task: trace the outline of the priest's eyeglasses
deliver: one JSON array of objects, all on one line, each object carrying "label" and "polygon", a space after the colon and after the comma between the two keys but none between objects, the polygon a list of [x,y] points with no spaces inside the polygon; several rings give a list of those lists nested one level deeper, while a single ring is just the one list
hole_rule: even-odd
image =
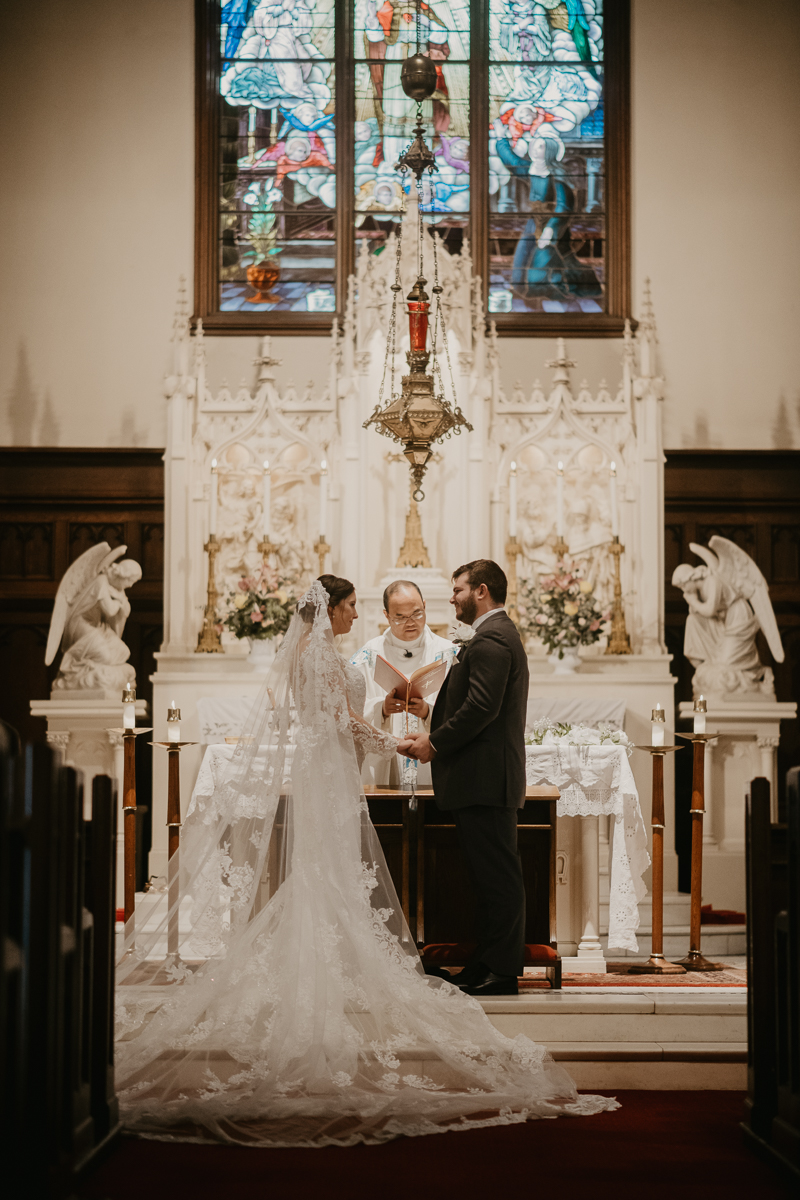
[{"label": "priest's eyeglasses", "polygon": [[388,618],[392,626],[399,627],[411,622],[418,623],[425,619],[425,612],[421,609],[417,609],[412,614],[404,616],[397,616]]}]

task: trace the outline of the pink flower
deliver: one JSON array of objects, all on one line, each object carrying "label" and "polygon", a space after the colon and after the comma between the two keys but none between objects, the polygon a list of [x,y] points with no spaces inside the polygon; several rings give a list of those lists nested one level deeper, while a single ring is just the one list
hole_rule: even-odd
[{"label": "pink flower", "polygon": [[600,620],[593,620],[589,626],[589,631],[593,632],[597,631],[600,627]]},{"label": "pink flower", "polygon": [[542,625],[547,624],[548,619],[546,615],[541,613],[536,616],[535,620],[537,624]]},{"label": "pink flower", "polygon": [[260,610],[256,610],[251,613],[251,622],[256,623],[260,623],[263,619],[263,615]]},{"label": "pink flower", "polygon": [[248,579],[243,578],[238,581],[238,588],[246,593],[250,589]]}]

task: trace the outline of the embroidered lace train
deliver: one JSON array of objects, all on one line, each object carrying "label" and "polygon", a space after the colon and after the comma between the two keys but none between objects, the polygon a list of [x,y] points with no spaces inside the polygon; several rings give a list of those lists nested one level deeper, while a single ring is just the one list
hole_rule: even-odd
[{"label": "embroidered lace train", "polygon": [[[323,588],[314,583],[284,641],[263,694],[213,795],[199,798],[184,826],[180,868],[180,956],[167,956],[168,895],[159,897],[161,908],[134,940],[131,932],[118,971],[117,1077],[125,1126],[151,1137],[275,1146],[354,1144],[617,1107],[615,1101],[578,1095],[569,1076],[523,1035],[508,1039],[494,1029],[478,1003],[444,981],[425,977],[400,909],[361,791],[358,760],[363,752],[393,754],[396,741],[360,720],[363,695],[334,649]],[[288,746],[294,743],[289,787],[284,782]]]}]

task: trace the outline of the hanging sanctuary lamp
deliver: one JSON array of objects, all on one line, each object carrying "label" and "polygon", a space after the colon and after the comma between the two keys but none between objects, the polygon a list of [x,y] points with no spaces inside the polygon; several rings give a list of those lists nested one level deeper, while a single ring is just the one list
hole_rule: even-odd
[{"label": "hanging sanctuary lamp", "polygon": [[[427,282],[423,275],[423,221],[421,209],[422,176],[437,173],[435,157],[425,141],[421,102],[433,96],[437,80],[435,64],[420,52],[420,0],[417,0],[417,53],[404,61],[401,71],[401,85],[406,95],[417,103],[414,138],[394,167],[397,172],[414,175],[419,199],[417,234],[418,276],[406,298],[410,347],[406,356],[410,372],[402,377],[400,393],[396,395],[394,385],[398,296],[402,289],[400,279],[402,219],[397,233],[395,275],[386,353],[377,406],[363,427],[375,426],[377,430],[403,446],[403,453],[410,465],[414,487],[413,499],[420,502],[424,497],[421,484],[433,451],[433,444],[465,428],[472,431],[472,427],[455,402],[455,391],[439,279],[436,234],[432,239],[433,247],[435,308],[430,352],[428,342],[431,299],[425,289]],[[453,402],[446,399],[437,349],[440,334],[445,351]],[[390,394],[386,407],[381,407],[387,372],[390,376]]]}]

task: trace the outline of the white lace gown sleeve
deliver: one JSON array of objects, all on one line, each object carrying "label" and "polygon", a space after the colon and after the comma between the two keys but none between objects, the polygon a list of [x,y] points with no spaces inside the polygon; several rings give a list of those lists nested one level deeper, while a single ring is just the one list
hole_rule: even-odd
[{"label": "white lace gown sleeve", "polygon": [[391,759],[397,752],[398,739],[384,731],[367,722],[363,717],[366,700],[366,684],[361,672],[347,661],[343,661],[347,696],[350,713],[350,724],[360,768],[366,755],[374,754],[384,759]]}]

